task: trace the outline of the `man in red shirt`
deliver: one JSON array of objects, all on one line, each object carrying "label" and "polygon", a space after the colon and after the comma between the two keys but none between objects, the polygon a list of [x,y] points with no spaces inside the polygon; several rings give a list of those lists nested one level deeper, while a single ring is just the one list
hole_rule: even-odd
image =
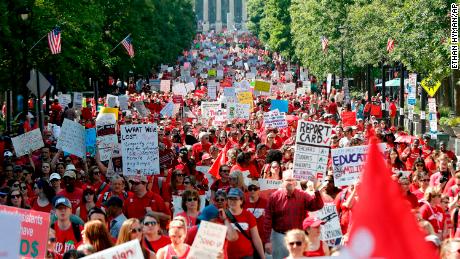
[{"label": "man in red shirt", "polygon": [[246,210],[253,214],[257,221],[257,225],[258,231],[262,241],[268,239],[263,235],[265,235],[264,228],[265,211],[268,201],[264,198],[260,196],[260,183],[256,180],[252,180],[248,186],[249,196],[248,194],[243,205]]},{"label": "man in red shirt", "polygon": [[434,148],[430,146],[431,137],[430,134],[426,134],[423,136],[423,140],[424,142],[422,148],[422,158],[425,159],[433,153],[434,149]]},{"label": "man in red shirt", "polygon": [[330,100],[330,104],[326,107],[327,113],[334,115],[334,118],[336,118],[335,116],[338,112],[338,108],[334,98],[331,98]]},{"label": "man in red shirt", "polygon": [[280,189],[271,194],[266,210],[266,216],[264,224],[265,240],[263,240],[267,253],[271,253],[273,255],[273,259],[279,259],[287,257],[289,254],[284,239],[285,233],[290,230],[295,229],[302,229],[302,224],[304,219],[309,211],[315,211],[321,209],[324,204],[320,193],[316,190],[314,197],[296,188],[296,181],[291,170],[283,171],[283,188]]},{"label": "man in red shirt", "polygon": [[202,153],[207,152],[205,153],[209,153],[209,148],[211,147],[211,143],[209,141],[209,134],[205,132],[201,132],[199,135],[199,138],[200,142],[196,143],[192,146],[192,154],[193,158],[197,159],[201,158]]},{"label": "man in red shirt", "polygon": [[445,141],[441,141],[443,142],[440,142],[440,149],[441,153],[445,154],[452,162],[452,164],[454,168],[455,169],[457,161],[457,157],[456,157],[455,153],[450,150],[447,149],[447,143]]},{"label": "man in red shirt", "polygon": [[160,195],[147,190],[146,186],[148,182],[147,177],[143,175],[137,175],[132,177],[130,181],[131,186],[134,196],[127,199],[124,203],[124,207],[123,211],[127,218],[135,218],[142,219],[147,212],[150,212],[157,216],[160,220],[165,221],[169,220],[171,213],[167,207],[166,207],[164,202]]},{"label": "man in red shirt", "polygon": [[75,186],[76,182],[76,173],[72,170],[67,170],[64,174],[63,178],[65,187],[61,192],[57,193],[57,196],[61,196],[65,197],[70,200],[70,201],[72,205],[72,213],[75,214],[76,210],[80,205],[83,194],[83,190],[82,189]]},{"label": "man in red shirt", "polygon": [[419,147],[420,142],[419,139],[414,139],[411,145],[404,150],[401,155],[401,159],[404,161],[405,161],[406,168],[409,170],[411,170],[416,159],[422,154],[422,150]]}]

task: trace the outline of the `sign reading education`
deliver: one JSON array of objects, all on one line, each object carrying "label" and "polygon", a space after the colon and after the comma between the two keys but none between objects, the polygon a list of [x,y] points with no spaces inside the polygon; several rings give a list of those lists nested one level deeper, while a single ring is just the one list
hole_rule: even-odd
[{"label": "sign reading education", "polygon": [[326,173],[330,143],[331,142],[330,137],[332,130],[332,126],[328,124],[325,124],[299,120],[296,135],[296,149],[294,157],[294,165],[293,169],[294,173],[294,177],[298,180],[304,180],[311,179],[319,173]]},{"label": "sign reading education", "polygon": [[[11,214],[19,216],[21,221],[20,225],[21,231],[20,254],[22,258],[45,258],[46,256],[48,238],[48,234],[50,222],[50,214],[33,210],[29,210],[23,209],[7,206],[0,205],[0,213]],[[3,232],[2,235],[10,235],[10,233]]]},{"label": "sign reading education", "polygon": [[121,140],[123,164],[123,169],[124,175],[135,175],[139,172],[144,175],[160,174],[159,160],[158,137],[157,124],[142,124],[140,125],[121,125]]},{"label": "sign reading education", "polygon": [[44,147],[44,144],[42,136],[40,129],[36,129],[31,131],[30,131],[18,136],[11,139],[17,157],[19,157],[30,153],[30,151],[34,151]]}]

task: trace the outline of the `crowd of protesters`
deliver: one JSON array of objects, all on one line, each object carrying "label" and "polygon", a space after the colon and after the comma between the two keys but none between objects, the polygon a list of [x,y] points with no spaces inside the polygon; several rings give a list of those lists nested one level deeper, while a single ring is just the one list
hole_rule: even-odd
[{"label": "crowd of protesters", "polygon": [[[227,226],[226,241],[218,258],[294,258],[337,255],[347,239],[353,219],[353,206],[358,200],[359,183],[342,188],[335,187],[331,162],[323,179],[304,180],[298,186],[292,170],[293,166],[297,121],[301,119],[334,125],[330,149],[368,144],[369,136],[375,136],[388,146],[387,165],[395,172],[392,176],[398,183],[426,235],[426,240],[440,251],[444,240],[442,255],[446,258],[459,248],[459,217],[460,171],[455,171],[457,158],[443,141],[438,149],[431,146],[431,135],[411,136],[394,125],[397,105],[390,99],[388,122],[383,116],[381,105],[382,97],[377,93],[368,104],[364,98],[348,98],[342,90],[333,87],[328,91],[325,84],[310,75],[311,87],[306,93],[287,92],[280,86],[268,96],[255,96],[249,120],[239,119],[216,121],[212,118],[202,119],[201,102],[209,99],[207,91],[207,79],[201,76],[209,69],[222,69],[224,74],[219,84],[232,86],[245,78],[246,69],[236,64],[253,61],[257,71],[256,77],[279,86],[293,81],[298,89],[303,87],[299,77],[301,69],[290,71],[288,63],[278,56],[262,49],[257,39],[249,34],[220,34],[198,35],[191,50],[184,52],[173,70],[161,71],[161,79],[180,81],[181,66],[187,63],[191,66],[190,76],[195,79],[196,88],[185,96],[182,110],[172,117],[163,117],[158,113],[173,98],[173,94],[152,90],[147,83],[139,85],[134,82],[115,84],[114,94],[128,92],[130,109],[133,101],[142,100],[151,114],[144,118],[133,109],[128,113],[120,111],[117,125],[130,124],[157,123],[161,166],[161,174],[127,177],[121,172],[110,177],[107,173],[109,165],[101,160],[99,152],[84,159],[68,154],[56,148],[56,138],[50,130],[43,131],[45,147],[18,158],[10,141],[4,140],[3,163],[0,176],[0,204],[51,213],[52,217],[48,246],[48,258],[76,258],[136,239],[141,243],[145,258],[186,258],[202,221],[208,221]],[[64,118],[79,122],[87,128],[94,128],[98,105],[107,105],[106,98],[88,99],[85,108],[64,107],[56,100],[51,104],[50,113],[45,122],[61,125]],[[336,205],[343,237],[333,244],[320,240],[320,228],[324,222],[309,212],[320,210],[327,203]],[[287,116],[288,127],[281,129],[264,127],[263,115],[270,110],[270,99],[289,100]],[[218,167],[218,177],[209,177],[197,170],[197,166],[212,166],[225,150],[227,160]],[[281,180],[282,187],[267,194],[260,190],[259,178]],[[33,115],[28,115],[21,130],[26,132],[37,127]],[[356,111],[355,124],[349,125],[342,120],[342,112]],[[172,196],[182,196],[182,212],[175,216]],[[246,170],[252,181],[245,182],[243,176]],[[204,205],[200,197],[209,192]],[[189,108],[189,113],[183,113],[184,107]]]}]

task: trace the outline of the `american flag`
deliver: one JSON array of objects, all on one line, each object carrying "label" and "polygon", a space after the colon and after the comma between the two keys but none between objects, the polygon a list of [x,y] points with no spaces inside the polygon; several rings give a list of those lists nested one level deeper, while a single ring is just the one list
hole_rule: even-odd
[{"label": "american flag", "polygon": [[134,57],[134,51],[132,43],[132,40],[129,34],[128,36],[123,39],[122,42],[123,45],[127,51],[129,56],[132,58]]},{"label": "american flag", "polygon": [[59,27],[55,27],[53,30],[48,33],[48,41],[50,49],[52,54],[57,54],[61,52],[61,31]]},{"label": "american flag", "polygon": [[391,53],[394,49],[394,40],[392,38],[388,38],[387,45],[387,52]]},{"label": "american flag", "polygon": [[325,36],[321,36],[321,43],[323,52],[326,52],[328,47],[328,40]]}]

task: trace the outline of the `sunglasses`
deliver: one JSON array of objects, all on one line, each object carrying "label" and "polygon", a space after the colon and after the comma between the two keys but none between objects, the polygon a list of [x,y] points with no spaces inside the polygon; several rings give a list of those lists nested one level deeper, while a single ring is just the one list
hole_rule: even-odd
[{"label": "sunglasses", "polygon": [[198,201],[198,198],[194,197],[192,198],[188,198],[187,201],[188,202]]},{"label": "sunglasses", "polygon": [[222,198],[218,199],[215,199],[216,202],[225,202],[226,199]]},{"label": "sunglasses", "polygon": [[423,179],[419,181],[425,182],[429,182],[431,180],[429,179]]},{"label": "sunglasses", "polygon": [[0,194],[0,198],[5,198],[7,195],[8,194]]},{"label": "sunglasses", "polygon": [[100,171],[93,171],[93,175],[100,175]]},{"label": "sunglasses", "polygon": [[11,195],[11,198],[21,198],[21,195],[19,194],[15,195]]},{"label": "sunglasses", "polygon": [[228,200],[236,201],[240,199],[241,198],[235,197],[228,197]]},{"label": "sunglasses", "polygon": [[224,172],[228,173],[231,171],[229,170],[221,170],[222,173],[226,173]]},{"label": "sunglasses", "polygon": [[141,233],[142,231],[142,229],[140,228],[134,228],[130,230],[130,233]]},{"label": "sunglasses", "polygon": [[49,238],[49,240],[48,241],[52,243],[56,242],[56,238]]},{"label": "sunglasses", "polygon": [[138,182],[130,181],[131,185],[136,186],[142,183],[140,182]]},{"label": "sunglasses", "polygon": [[176,174],[177,177],[184,177],[184,174]]},{"label": "sunglasses", "polygon": [[255,191],[259,190],[259,188],[255,186],[252,186],[248,187],[248,190],[251,191]]},{"label": "sunglasses", "polygon": [[21,186],[18,184],[13,184],[12,186],[16,188],[19,188]]},{"label": "sunglasses", "polygon": [[148,222],[144,222],[144,225],[147,226],[154,226],[158,224],[156,221],[150,221]]},{"label": "sunglasses", "polygon": [[416,166],[424,167],[423,166],[425,165],[423,164],[416,164]]},{"label": "sunglasses", "polygon": [[192,183],[189,181],[184,181],[184,185],[188,185]]},{"label": "sunglasses", "polygon": [[295,242],[290,242],[288,243],[291,247],[295,245],[297,246],[301,246],[303,242],[301,241],[293,241]]}]

